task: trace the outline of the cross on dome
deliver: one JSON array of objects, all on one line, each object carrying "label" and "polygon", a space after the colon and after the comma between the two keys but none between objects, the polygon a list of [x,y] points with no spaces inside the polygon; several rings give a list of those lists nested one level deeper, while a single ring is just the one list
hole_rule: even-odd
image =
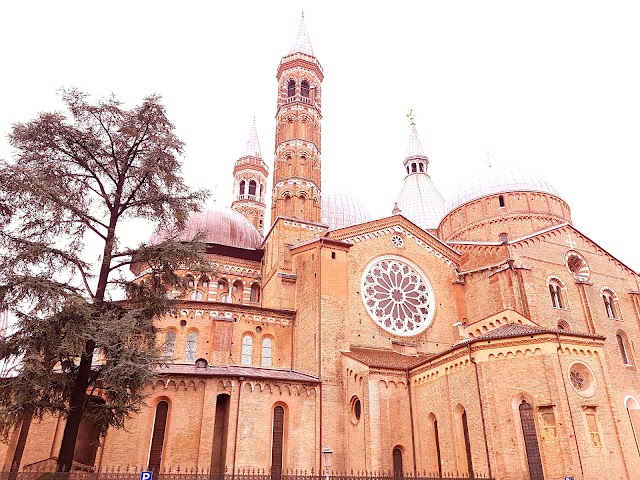
[{"label": "cross on dome", "polygon": [[257,133],[255,121],[255,117],[254,117],[252,126],[250,131],[249,138],[247,141],[245,155],[250,156],[261,158],[261,152],[258,138]]},{"label": "cross on dome", "polygon": [[290,50],[289,54],[299,53],[303,53],[311,56],[315,56],[313,50],[309,36],[304,20],[304,12],[302,12],[300,25],[296,40]]}]

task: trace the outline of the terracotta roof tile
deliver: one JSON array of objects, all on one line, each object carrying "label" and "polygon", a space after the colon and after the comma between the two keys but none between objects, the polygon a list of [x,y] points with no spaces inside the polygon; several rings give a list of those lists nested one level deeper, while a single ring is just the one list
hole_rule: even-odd
[{"label": "terracotta roof tile", "polygon": [[222,366],[212,365],[205,367],[197,367],[191,364],[169,364],[159,369],[159,374],[172,374],[217,377],[242,377],[266,379],[286,381],[320,383],[317,377],[291,370],[283,370],[243,366]]},{"label": "terracotta roof tile", "polygon": [[555,329],[548,329],[531,325],[513,324],[508,324],[487,332],[470,340],[487,340],[539,334],[548,333],[577,336],[591,338],[605,338],[598,335],[583,332]]},{"label": "terracotta roof tile", "polygon": [[405,370],[426,360],[430,355],[421,354],[415,355],[405,355],[392,350],[367,348],[361,347],[351,347],[350,352],[341,352],[346,356],[366,365],[370,367],[390,369]]}]

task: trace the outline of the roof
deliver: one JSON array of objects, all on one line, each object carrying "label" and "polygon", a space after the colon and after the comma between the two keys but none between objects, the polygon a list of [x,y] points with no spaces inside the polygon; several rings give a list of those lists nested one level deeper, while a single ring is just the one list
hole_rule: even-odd
[{"label": "roof", "polygon": [[413,355],[407,355],[399,353],[393,350],[358,347],[351,347],[350,351],[341,353],[344,355],[370,367],[377,368],[389,369],[406,370],[421,363],[431,356],[423,354]]},{"label": "roof", "polygon": [[301,20],[299,30],[296,39],[289,52],[289,54],[299,53],[303,53],[312,56],[314,56],[313,50],[309,36],[306,26],[304,22],[304,11],[301,16]]},{"label": "roof", "polygon": [[204,367],[197,367],[192,364],[169,364],[159,369],[159,374],[172,374],[198,376],[219,377],[240,377],[298,382],[319,383],[319,378],[293,370],[283,370],[244,366],[223,366],[211,365]]},{"label": "roof", "polygon": [[555,188],[543,178],[533,173],[522,170],[503,169],[492,167],[490,173],[484,177],[474,181],[470,184],[456,192],[446,206],[446,213],[449,213],[460,206],[472,201],[486,196],[495,194],[522,191],[527,191],[547,193],[560,197]]},{"label": "roof", "polygon": [[256,129],[255,118],[254,119],[246,146],[245,156],[251,156],[261,158],[261,152],[258,138]]},{"label": "roof", "polygon": [[417,130],[415,124],[411,122],[409,140],[407,152],[407,157],[414,156],[425,156],[425,154],[418,136]]},{"label": "roof", "polygon": [[329,226],[330,230],[341,228],[370,221],[371,217],[364,205],[359,201],[350,195],[342,192],[330,193],[323,192],[321,198],[321,223]]},{"label": "roof", "polygon": [[605,337],[598,335],[584,332],[556,329],[550,329],[529,325],[511,323],[494,329],[476,337],[472,340],[487,340],[507,338],[522,336],[542,334],[549,333],[575,336],[598,339],[604,339]]},{"label": "roof", "polygon": [[417,172],[409,174],[405,177],[404,184],[396,202],[401,214],[424,230],[429,229],[437,228],[444,214],[445,200],[434,184],[429,175],[424,172]]},{"label": "roof", "polygon": [[[241,214],[229,208],[223,207],[214,207],[199,212],[193,213],[187,222],[186,226],[177,236],[176,240],[187,242],[192,241],[199,232],[205,232],[201,242],[253,250],[261,248],[262,237],[255,227]],[[153,234],[149,243],[154,244],[160,243],[163,239],[169,236],[171,232],[165,229],[161,229]]]}]

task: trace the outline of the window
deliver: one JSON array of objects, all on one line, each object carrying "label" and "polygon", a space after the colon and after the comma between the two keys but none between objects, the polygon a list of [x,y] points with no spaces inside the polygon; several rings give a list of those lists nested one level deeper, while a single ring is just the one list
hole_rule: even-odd
[{"label": "window", "polygon": [[272,447],[271,464],[271,479],[278,479],[282,476],[284,428],[284,408],[279,405],[274,408],[273,419]]},{"label": "window", "polygon": [[439,437],[438,426],[437,419],[433,413],[431,413],[428,418],[428,420],[431,424],[432,428],[433,441],[432,448],[430,453],[432,458],[436,458],[437,462],[437,470],[440,477],[442,476],[442,468]]},{"label": "window", "polygon": [[411,169],[412,173],[416,173],[417,169],[417,167],[416,163],[412,163],[411,165]]},{"label": "window", "polygon": [[540,406],[539,409],[541,424],[542,436],[544,441],[555,441],[557,438],[556,427],[556,423],[554,411],[553,406],[548,405],[546,406]]},{"label": "window", "polygon": [[287,95],[288,97],[292,97],[295,96],[296,86],[296,84],[294,80],[292,79],[290,80],[289,81],[287,87]]},{"label": "window", "polygon": [[[234,282],[232,289],[234,296],[237,300],[237,303],[243,303],[244,290],[244,286],[242,280],[238,280]],[[234,302],[232,298],[229,302],[230,303]]]},{"label": "window", "polygon": [[152,435],[151,446],[149,456],[148,468],[153,471],[158,472],[161,466],[163,446],[164,442],[168,411],[169,406],[167,401],[160,401],[157,405],[155,418]]},{"label": "window", "polygon": [[419,170],[420,172],[424,172],[424,165],[425,164],[421,163],[419,165]]},{"label": "window", "polygon": [[256,283],[255,283],[251,285],[250,300],[252,302],[256,303],[260,301],[260,286]]},{"label": "window", "polygon": [[253,338],[249,335],[245,335],[242,339],[242,347],[241,364],[246,365],[252,365],[252,354]]},{"label": "window", "polygon": [[567,309],[566,294],[566,290],[563,282],[557,277],[553,275],[547,278],[547,284],[549,291],[551,304],[554,308],[563,309]]},{"label": "window", "polygon": [[163,348],[163,357],[166,359],[170,359],[174,357],[174,353],[176,338],[176,330],[169,330],[165,336],[165,340]]},{"label": "window", "polygon": [[272,367],[272,356],[273,344],[271,338],[264,338],[262,342],[261,361],[261,366],[266,367]]},{"label": "window", "polygon": [[466,457],[469,478],[474,476],[473,468],[472,457],[470,443],[470,439],[468,427],[467,415],[465,410],[463,410],[461,417],[463,432]]},{"label": "window", "polygon": [[628,355],[628,347],[627,349],[628,344],[626,336],[623,332],[619,331],[616,335],[616,339],[620,352],[621,357],[624,365],[632,365],[632,364]]},{"label": "window", "polygon": [[199,288],[206,289],[208,288],[209,284],[209,278],[205,275],[201,277],[200,278],[198,284]]},{"label": "window", "polygon": [[560,320],[558,323],[557,327],[559,331],[560,330],[569,331],[570,329],[570,325],[564,320]]},{"label": "window", "polygon": [[585,413],[587,428],[590,438],[592,445],[596,447],[602,447],[598,426],[596,411],[596,406],[585,406],[583,408]]},{"label": "window", "polygon": [[353,424],[357,424],[361,418],[362,408],[360,399],[356,396],[353,396],[350,403],[351,405],[351,420]]},{"label": "window", "polygon": [[398,447],[393,448],[393,471],[394,477],[402,477],[403,475],[402,450]]},{"label": "window", "polygon": [[194,362],[196,358],[198,335],[195,331],[188,334],[187,339],[185,353],[185,361],[190,362]]},{"label": "window", "polygon": [[608,289],[602,289],[602,296],[605,308],[608,318],[613,319],[620,319],[617,304],[617,297],[614,292]]},{"label": "window", "polygon": [[499,201],[499,205],[502,209],[503,208],[505,207],[505,203],[503,195],[499,195],[498,199]]},{"label": "window", "polygon": [[507,244],[509,240],[509,238],[507,233],[501,233],[499,236],[499,241],[503,244]]},{"label": "window", "polygon": [[532,407],[524,398],[519,406],[521,424],[524,440],[530,479],[533,480],[544,480],[542,465],[537,437],[535,424]]},{"label": "window", "polygon": [[194,287],[195,285],[195,281],[193,277],[194,276],[188,275],[186,277],[186,282],[189,288],[190,287]]},{"label": "window", "polygon": [[218,282],[218,290],[221,291],[226,291],[227,289],[227,283],[224,279],[220,279]]},{"label": "window", "polygon": [[32,419],[32,413],[26,413],[24,416],[20,425],[20,430],[16,445],[14,452],[12,461],[10,469],[10,472],[16,474],[16,476],[9,478],[17,478],[17,474],[19,468],[22,461],[22,457],[24,452],[29,431]]},{"label": "window", "polygon": [[197,290],[195,290],[191,293],[190,298],[192,300],[200,301],[203,300],[204,296],[202,292]]},{"label": "window", "polygon": [[301,95],[308,98],[309,96],[310,89],[309,84],[306,80],[303,80],[301,83]]},{"label": "window", "polygon": [[240,189],[239,191],[240,195],[244,195],[245,193],[245,186],[246,184],[244,180],[243,179],[240,183]]},{"label": "window", "polygon": [[256,191],[257,185],[255,181],[253,180],[252,179],[249,183],[249,195],[256,195]]}]

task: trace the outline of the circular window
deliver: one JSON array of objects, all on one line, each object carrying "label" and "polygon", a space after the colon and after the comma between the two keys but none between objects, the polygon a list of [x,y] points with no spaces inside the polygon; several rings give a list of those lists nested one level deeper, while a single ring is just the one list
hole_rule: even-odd
[{"label": "circular window", "polygon": [[402,237],[398,235],[393,235],[391,239],[392,244],[398,248],[404,247],[403,246],[404,243]]},{"label": "circular window", "polygon": [[400,336],[412,336],[423,332],[432,322],[434,315],[433,290],[425,275],[414,265],[404,259],[389,256],[375,259],[366,267],[361,280],[361,294],[364,305],[372,319],[382,328],[388,332]]},{"label": "circular window", "polygon": [[362,408],[360,399],[356,396],[354,396],[351,400],[351,416],[353,424],[357,423],[360,419],[362,411]]},{"label": "circular window", "polygon": [[565,255],[565,263],[569,271],[576,281],[583,282],[587,282],[590,277],[590,269],[587,263],[585,258],[579,253],[575,251],[568,251]]},{"label": "circular window", "polygon": [[586,397],[591,397],[595,393],[596,387],[596,383],[595,378],[590,368],[585,364],[581,362],[575,362],[570,365],[569,372],[569,379],[574,390],[580,395]]}]

